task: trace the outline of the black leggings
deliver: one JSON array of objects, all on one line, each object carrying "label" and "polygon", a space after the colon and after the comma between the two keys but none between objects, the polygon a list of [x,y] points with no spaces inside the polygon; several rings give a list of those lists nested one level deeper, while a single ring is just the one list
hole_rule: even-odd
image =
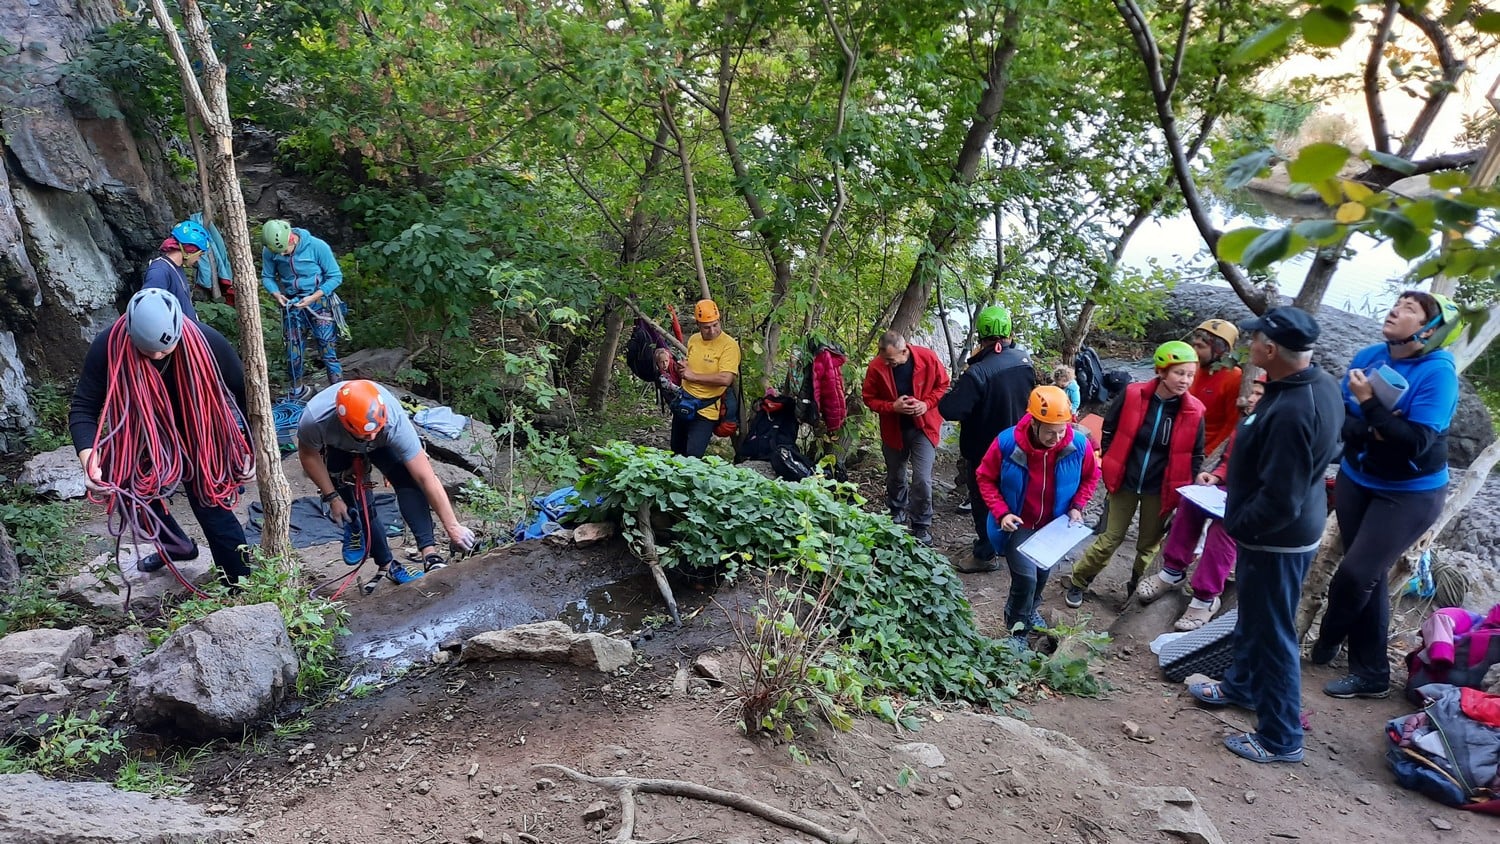
[{"label": "black leggings", "polygon": [[1335,507],[1345,555],[1329,587],[1328,605],[1320,629],[1318,645],[1327,650],[1346,640],[1351,673],[1366,680],[1388,685],[1390,673],[1387,652],[1390,613],[1388,575],[1395,563],[1439,517],[1445,501],[1446,488],[1416,492],[1394,492],[1366,488],[1339,472],[1335,489]]},{"label": "black leggings", "polygon": [[[419,549],[435,545],[434,521],[425,492],[418,485],[403,461],[388,446],[371,450],[365,455],[367,462],[379,469],[394,489],[401,515],[412,532]],[[369,526],[360,525],[370,539],[371,556],[378,565],[384,565],[393,559],[386,541],[383,525]],[[329,447],[325,452],[325,464],[330,474],[335,476],[350,469],[356,455]],[[352,485],[339,483],[335,477],[336,487],[352,514],[357,510]],[[367,464],[365,471],[367,478],[369,469]]]}]

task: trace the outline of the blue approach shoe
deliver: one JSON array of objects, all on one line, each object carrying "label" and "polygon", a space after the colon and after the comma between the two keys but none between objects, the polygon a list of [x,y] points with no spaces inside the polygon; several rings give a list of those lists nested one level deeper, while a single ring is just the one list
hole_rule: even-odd
[{"label": "blue approach shoe", "polygon": [[388,566],[385,573],[387,578],[393,582],[399,584],[405,584],[424,576],[424,572],[418,571],[411,571],[407,569],[399,562],[393,561]]},{"label": "blue approach shoe", "polygon": [[1033,630],[1041,630],[1049,628],[1050,625],[1038,609],[1034,609],[1029,617],[1028,622]]},{"label": "blue approach shoe", "polygon": [[356,526],[354,520],[350,519],[345,523],[342,547],[343,560],[347,565],[356,566],[364,562],[365,558],[364,538],[361,531]]}]

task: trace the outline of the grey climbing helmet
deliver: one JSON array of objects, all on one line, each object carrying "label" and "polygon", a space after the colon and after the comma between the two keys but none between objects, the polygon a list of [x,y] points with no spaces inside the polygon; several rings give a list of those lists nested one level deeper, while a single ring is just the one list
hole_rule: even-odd
[{"label": "grey climbing helmet", "polygon": [[169,350],[179,342],[183,329],[184,316],[180,305],[175,296],[160,288],[148,288],[139,291],[132,296],[126,307],[124,317],[126,330],[135,348],[143,354],[153,354]]}]

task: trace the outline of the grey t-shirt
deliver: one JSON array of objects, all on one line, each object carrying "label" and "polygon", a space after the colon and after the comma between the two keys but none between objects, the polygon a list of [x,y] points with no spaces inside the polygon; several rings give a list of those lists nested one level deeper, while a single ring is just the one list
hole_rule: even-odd
[{"label": "grey t-shirt", "polygon": [[344,382],[340,382],[316,394],[307,404],[298,427],[299,444],[317,450],[328,448],[361,455],[387,446],[404,462],[416,457],[422,450],[420,438],[408,415],[396,397],[382,385],[376,385],[387,409],[387,423],[372,441],[365,442],[356,439],[347,432],[338,418],[335,403],[336,393]]}]

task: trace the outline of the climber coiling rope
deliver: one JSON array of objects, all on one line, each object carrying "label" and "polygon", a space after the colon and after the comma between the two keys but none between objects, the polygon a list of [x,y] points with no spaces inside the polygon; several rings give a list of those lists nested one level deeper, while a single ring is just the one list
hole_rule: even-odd
[{"label": "climber coiling rope", "polygon": [[[106,506],[110,531],[118,540],[129,534],[136,543],[154,545],[165,562],[172,563],[163,539],[163,521],[149,506],[164,501],[183,483],[202,506],[230,509],[237,503],[243,483],[255,475],[254,455],[240,417],[209,344],[196,324],[184,319],[177,342],[158,353],[173,358],[167,378],[147,354],[138,352],[123,315],[109,331],[107,341],[108,370],[104,398],[99,412],[91,460],[99,473],[89,499]],[[193,593],[203,594],[185,581],[172,565],[172,571]]]}]

